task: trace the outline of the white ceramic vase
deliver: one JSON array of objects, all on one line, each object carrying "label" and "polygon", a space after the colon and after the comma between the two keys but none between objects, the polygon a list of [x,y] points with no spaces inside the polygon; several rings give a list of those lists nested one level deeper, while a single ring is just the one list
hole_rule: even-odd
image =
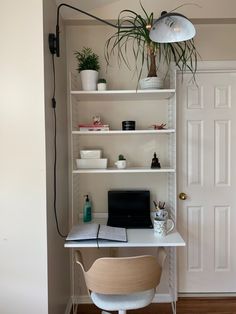
[{"label": "white ceramic vase", "polygon": [[92,91],[97,89],[98,73],[97,71],[93,70],[84,70],[80,72],[82,85],[82,89],[86,91]]},{"label": "white ceramic vase", "polygon": [[143,79],[142,78],[139,82],[140,84],[140,88],[143,89],[159,89],[163,88],[163,80],[161,78],[157,77],[148,77]]}]

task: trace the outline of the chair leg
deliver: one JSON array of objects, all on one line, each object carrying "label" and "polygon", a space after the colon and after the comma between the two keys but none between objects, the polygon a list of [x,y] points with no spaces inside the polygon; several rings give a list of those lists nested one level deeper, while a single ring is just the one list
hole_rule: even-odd
[{"label": "chair leg", "polygon": [[102,311],[101,314],[112,314],[110,312]]}]

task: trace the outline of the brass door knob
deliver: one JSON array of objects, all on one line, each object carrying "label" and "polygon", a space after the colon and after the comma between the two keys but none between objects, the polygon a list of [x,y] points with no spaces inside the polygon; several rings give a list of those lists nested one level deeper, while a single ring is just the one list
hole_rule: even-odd
[{"label": "brass door knob", "polygon": [[183,192],[182,191],[179,195],[179,199],[182,200],[186,200],[187,198],[187,194]]}]

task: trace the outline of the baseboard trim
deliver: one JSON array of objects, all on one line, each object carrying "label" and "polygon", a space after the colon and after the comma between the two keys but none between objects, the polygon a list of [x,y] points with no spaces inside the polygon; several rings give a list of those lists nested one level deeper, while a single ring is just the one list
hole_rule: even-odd
[{"label": "baseboard trim", "polygon": [[183,298],[214,298],[218,298],[220,297],[225,298],[232,297],[236,297],[236,293],[178,293],[178,297]]}]

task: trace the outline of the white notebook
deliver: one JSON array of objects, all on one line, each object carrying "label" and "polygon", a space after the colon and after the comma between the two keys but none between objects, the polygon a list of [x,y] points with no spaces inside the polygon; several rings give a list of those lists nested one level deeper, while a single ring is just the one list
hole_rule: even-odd
[{"label": "white notebook", "polygon": [[101,240],[107,240],[114,241],[127,242],[127,233],[125,228],[115,227],[110,227],[110,226],[93,223],[88,223],[90,224],[80,224],[73,226],[66,239],[68,241],[92,240],[100,239]]}]

